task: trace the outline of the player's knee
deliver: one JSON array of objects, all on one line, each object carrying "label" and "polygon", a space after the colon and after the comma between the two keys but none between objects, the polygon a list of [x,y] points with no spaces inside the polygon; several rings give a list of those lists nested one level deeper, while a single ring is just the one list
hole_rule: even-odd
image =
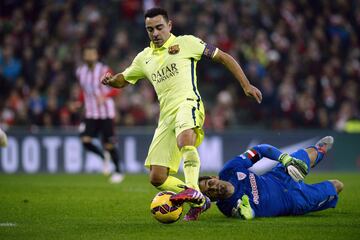
[{"label": "player's knee", "polygon": [[81,137],[81,140],[83,144],[87,144],[92,142],[92,138],[88,136],[85,136]]},{"label": "player's knee", "polygon": [[165,168],[152,167],[150,171],[150,181],[153,186],[157,187],[162,185],[166,180],[168,176],[168,170]]},{"label": "player's knee", "polygon": [[157,187],[162,185],[166,180],[168,176],[167,175],[159,174],[150,174],[150,182],[153,186]]},{"label": "player's knee", "polygon": [[196,142],[196,138],[197,136],[194,130],[193,129],[189,129],[180,133],[178,137],[177,138],[177,144],[179,149],[180,149],[185,146],[194,146]]},{"label": "player's knee", "polygon": [[166,180],[169,174],[169,169],[166,167],[154,165],[151,165],[150,168],[150,181],[153,186],[157,187],[162,185]]},{"label": "player's knee", "polygon": [[330,180],[334,186],[337,192],[338,193],[339,193],[343,190],[344,184],[340,181],[336,179],[334,180]]}]

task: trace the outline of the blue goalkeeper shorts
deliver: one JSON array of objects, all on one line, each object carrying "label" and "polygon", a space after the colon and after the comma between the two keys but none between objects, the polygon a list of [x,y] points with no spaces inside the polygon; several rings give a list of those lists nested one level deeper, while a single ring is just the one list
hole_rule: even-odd
[{"label": "blue goalkeeper shorts", "polygon": [[297,188],[292,188],[289,192],[293,200],[294,206],[292,214],[297,215],[301,215],[310,212],[323,210],[329,208],[335,208],[338,200],[338,196],[335,188],[333,184],[329,181],[325,181],[320,183],[315,184],[311,184],[299,183]]},{"label": "blue goalkeeper shorts", "polygon": [[[278,164],[273,170],[277,177],[282,179],[286,186],[291,199],[293,207],[291,211],[291,215],[302,215],[310,212],[323,210],[329,208],[334,208],[336,205],[338,200],[338,196],[334,185],[330,181],[326,181],[315,184],[307,184],[303,182],[298,183],[292,180],[290,176],[285,172],[285,169],[282,164]],[[304,149],[301,149],[291,154],[291,156],[303,161],[307,164],[309,171],[310,169],[310,161],[309,157],[307,153]]]}]

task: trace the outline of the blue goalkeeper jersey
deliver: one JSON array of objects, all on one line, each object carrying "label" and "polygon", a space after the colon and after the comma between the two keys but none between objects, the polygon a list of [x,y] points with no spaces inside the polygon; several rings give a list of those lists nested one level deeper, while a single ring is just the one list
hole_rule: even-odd
[{"label": "blue goalkeeper jersey", "polygon": [[260,176],[257,175],[248,170],[259,158],[258,153],[253,150],[248,150],[247,152],[227,162],[219,174],[219,179],[230,182],[234,187],[234,194],[229,198],[224,200],[220,200],[216,203],[219,209],[225,216],[240,216],[239,208],[242,196],[246,194],[249,198],[251,206],[254,211],[256,217],[287,215],[291,214],[293,207],[292,197],[288,193],[288,186],[296,183],[284,172],[284,167],[279,165],[270,172]]},{"label": "blue goalkeeper jersey", "polygon": [[[263,157],[266,157],[274,160],[278,159],[281,153],[278,149],[270,145],[263,144],[258,145],[242,154],[227,162],[222,170],[219,174],[220,179],[231,183],[235,188],[232,196],[225,200],[218,200],[217,205],[221,212],[227,216],[240,217],[239,208],[243,195],[247,195],[256,217],[261,217],[287,215],[299,215],[314,211],[318,211],[335,207],[338,200],[337,192],[332,182],[326,181],[315,184],[307,184],[303,182],[295,182],[285,171],[284,166],[280,163],[269,172],[259,177],[247,169]],[[307,152],[303,149],[299,149],[291,154],[291,156],[305,162],[310,170],[310,160]]]}]

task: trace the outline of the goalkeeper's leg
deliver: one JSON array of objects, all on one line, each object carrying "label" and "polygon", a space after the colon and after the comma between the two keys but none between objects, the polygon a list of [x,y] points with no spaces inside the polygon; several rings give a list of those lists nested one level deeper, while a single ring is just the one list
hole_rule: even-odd
[{"label": "goalkeeper's leg", "polygon": [[319,162],[321,162],[324,157],[328,151],[332,148],[334,142],[334,138],[331,136],[326,136],[318,141],[315,145],[316,146],[312,146],[306,149],[307,154],[308,153],[310,160],[310,164],[312,168],[316,166]]}]

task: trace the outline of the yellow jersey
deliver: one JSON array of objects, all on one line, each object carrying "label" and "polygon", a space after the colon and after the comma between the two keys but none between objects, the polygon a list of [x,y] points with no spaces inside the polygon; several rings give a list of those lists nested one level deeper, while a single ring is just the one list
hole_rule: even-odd
[{"label": "yellow jersey", "polygon": [[162,117],[175,112],[182,102],[189,100],[194,101],[199,109],[202,100],[197,86],[196,65],[203,55],[207,57],[212,58],[217,53],[218,49],[210,45],[203,42],[202,40],[191,35],[175,36],[172,33],[168,40],[160,48],[156,48],[151,41],[150,46],[146,48],[135,57],[131,65],[122,73],[126,81],[134,85],[138,80],[146,78],[152,83],[156,92],[160,105],[160,117]]}]

